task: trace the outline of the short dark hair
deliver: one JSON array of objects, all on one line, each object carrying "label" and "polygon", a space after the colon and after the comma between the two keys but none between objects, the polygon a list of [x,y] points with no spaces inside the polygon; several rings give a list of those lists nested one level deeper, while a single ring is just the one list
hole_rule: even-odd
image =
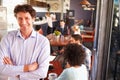
[{"label": "short dark hair", "polygon": [[66,22],[64,20],[60,20],[60,22]]},{"label": "short dark hair", "polygon": [[83,40],[81,35],[79,34],[73,34],[70,36],[76,40],[76,41],[79,40],[81,44]]},{"label": "short dark hair", "polygon": [[16,14],[19,12],[29,12],[32,18],[36,17],[36,12],[32,7],[31,5],[27,4],[21,4],[23,5],[19,5],[15,6],[14,10],[14,14],[16,18]]},{"label": "short dark hair", "polygon": [[67,61],[71,66],[80,65],[84,63],[84,60],[86,56],[85,52],[81,45],[75,44],[77,43],[71,43],[73,44],[68,44],[64,49],[64,53],[65,61]]}]

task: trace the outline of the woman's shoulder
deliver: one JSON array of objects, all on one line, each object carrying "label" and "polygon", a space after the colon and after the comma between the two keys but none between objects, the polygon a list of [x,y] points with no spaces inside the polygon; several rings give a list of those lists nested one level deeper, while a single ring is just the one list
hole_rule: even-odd
[{"label": "woman's shoulder", "polygon": [[65,71],[69,73],[70,72],[79,71],[77,70],[84,71],[88,69],[86,67],[83,63],[82,65],[76,68],[74,67],[66,68]]}]

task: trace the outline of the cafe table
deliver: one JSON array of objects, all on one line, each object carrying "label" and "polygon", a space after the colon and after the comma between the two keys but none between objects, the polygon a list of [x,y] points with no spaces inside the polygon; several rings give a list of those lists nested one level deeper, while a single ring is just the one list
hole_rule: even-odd
[{"label": "cafe table", "polygon": [[53,46],[60,47],[64,46],[68,44],[70,39],[70,35],[60,36],[58,37],[53,34],[50,34],[46,36],[49,40],[50,41],[50,45]]}]

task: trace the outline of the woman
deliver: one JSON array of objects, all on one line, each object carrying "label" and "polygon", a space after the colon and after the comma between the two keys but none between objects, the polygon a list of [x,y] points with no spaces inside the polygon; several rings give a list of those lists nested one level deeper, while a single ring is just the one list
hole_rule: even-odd
[{"label": "woman", "polygon": [[81,34],[80,31],[80,29],[78,25],[74,25],[72,28],[73,34]]},{"label": "woman", "polygon": [[85,55],[83,48],[79,45],[74,43],[75,44],[69,44],[65,47],[64,54],[65,59],[66,63],[66,69],[64,69],[64,70],[58,78],[54,80],[88,80],[88,74],[86,66],[82,63],[84,63]]}]

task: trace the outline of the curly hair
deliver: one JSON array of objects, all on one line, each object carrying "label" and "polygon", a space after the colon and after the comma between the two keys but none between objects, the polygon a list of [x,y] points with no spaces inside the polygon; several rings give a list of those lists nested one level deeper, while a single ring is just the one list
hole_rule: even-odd
[{"label": "curly hair", "polygon": [[23,4],[21,5],[17,5],[14,9],[14,15],[16,18],[16,14],[19,12],[26,12],[24,13],[29,12],[32,17],[32,18],[36,17],[36,11],[33,9],[31,5],[27,4]]},{"label": "curly hair", "polygon": [[64,51],[65,55],[64,53],[65,61],[67,61],[71,66],[80,65],[84,63],[84,60],[86,56],[85,52],[81,45],[75,44],[77,43],[74,43],[66,45],[65,49],[64,47]]}]

